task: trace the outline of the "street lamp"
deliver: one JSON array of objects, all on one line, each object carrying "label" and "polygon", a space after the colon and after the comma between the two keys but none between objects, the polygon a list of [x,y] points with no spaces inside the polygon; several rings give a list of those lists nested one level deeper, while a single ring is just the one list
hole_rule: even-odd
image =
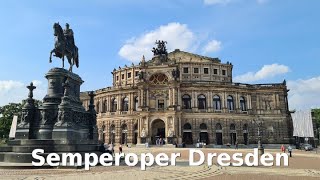
[{"label": "street lamp", "polygon": [[257,125],[258,129],[258,149],[259,155],[260,157],[263,153],[264,155],[264,148],[261,141],[262,137],[261,133],[261,129],[260,129],[262,126],[262,121],[258,119],[257,120],[253,120],[253,122]]}]

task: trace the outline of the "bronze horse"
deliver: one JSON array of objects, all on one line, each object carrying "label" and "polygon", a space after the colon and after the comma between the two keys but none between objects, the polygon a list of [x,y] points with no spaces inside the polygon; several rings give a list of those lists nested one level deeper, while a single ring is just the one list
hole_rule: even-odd
[{"label": "bronze horse", "polygon": [[61,59],[62,57],[62,66],[64,69],[64,56],[66,56],[70,65],[69,71],[72,72],[72,68],[75,63],[76,67],[79,67],[79,61],[78,50],[77,46],[69,43],[64,35],[63,30],[59,24],[60,23],[54,23],[53,27],[54,31],[55,41],[55,45],[54,49],[50,52],[50,57],[49,61],[51,64],[52,60],[52,53],[54,53],[54,57],[55,56]]}]

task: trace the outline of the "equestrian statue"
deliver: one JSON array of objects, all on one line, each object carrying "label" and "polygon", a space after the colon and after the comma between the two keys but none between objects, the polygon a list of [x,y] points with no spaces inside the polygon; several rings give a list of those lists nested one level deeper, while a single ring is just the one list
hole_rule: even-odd
[{"label": "equestrian statue", "polygon": [[49,61],[51,64],[52,60],[52,55],[54,52],[54,56],[58,57],[58,58],[62,59],[62,66],[64,69],[64,56],[66,56],[70,65],[69,71],[72,72],[72,68],[74,64],[78,69],[79,65],[79,58],[78,49],[76,45],[75,44],[74,39],[73,30],[69,28],[69,24],[67,22],[66,25],[66,29],[63,30],[59,24],[60,23],[54,23],[53,27],[54,31],[55,41],[55,45],[54,49],[50,52],[50,57]]}]

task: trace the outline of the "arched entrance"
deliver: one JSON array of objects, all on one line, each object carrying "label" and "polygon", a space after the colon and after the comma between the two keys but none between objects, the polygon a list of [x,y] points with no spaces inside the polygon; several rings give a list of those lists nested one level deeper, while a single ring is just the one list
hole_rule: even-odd
[{"label": "arched entrance", "polygon": [[110,134],[109,139],[110,137],[109,142],[111,144],[115,143],[115,125],[112,124],[110,127]]},{"label": "arched entrance", "polygon": [[202,142],[208,144],[209,144],[209,141],[207,129],[207,125],[205,123],[201,123],[203,124],[200,124],[200,136],[199,134],[200,138],[200,142]]},{"label": "arched entrance", "polygon": [[236,141],[237,141],[236,130],[235,124],[231,124],[230,127],[230,143],[231,145],[235,145]]},{"label": "arched entrance", "polygon": [[124,123],[121,127],[121,144],[127,144],[127,125],[125,124]]},{"label": "arched entrance", "polygon": [[246,124],[244,124],[243,128],[243,132],[244,144],[247,145],[248,145],[248,125]]},{"label": "arched entrance", "polygon": [[151,139],[153,144],[156,144],[157,140],[158,138],[158,140],[162,140],[162,142],[160,142],[160,144],[164,144],[164,141],[163,141],[165,137],[166,137],[165,134],[165,123],[164,121],[160,119],[157,119],[153,121],[151,125],[152,132],[152,136]]},{"label": "arched entrance", "polygon": [[183,127],[183,142],[186,144],[193,144],[192,133],[192,128],[190,124],[188,123],[186,123]]},{"label": "arched entrance", "polygon": [[222,136],[222,127],[220,123],[217,123],[216,126],[216,144],[219,145],[223,145]]},{"label": "arched entrance", "polygon": [[137,144],[138,134],[138,124],[135,124],[134,129],[134,133],[133,144]]},{"label": "arched entrance", "polygon": [[104,124],[104,122],[101,128],[101,137],[100,137],[102,142],[105,143],[107,143],[105,141],[105,137],[106,129],[104,128],[106,128]]}]

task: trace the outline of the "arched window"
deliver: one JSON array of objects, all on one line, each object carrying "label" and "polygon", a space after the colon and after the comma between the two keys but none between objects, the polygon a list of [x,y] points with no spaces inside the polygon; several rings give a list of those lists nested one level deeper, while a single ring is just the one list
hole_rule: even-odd
[{"label": "arched window", "polygon": [[96,113],[99,113],[100,111],[100,99],[96,104]]},{"label": "arched window", "polygon": [[220,96],[216,95],[213,97],[213,106],[214,110],[221,110],[221,103]]},{"label": "arched window", "polygon": [[134,102],[134,111],[137,111],[138,107],[138,97],[139,96],[135,97]]},{"label": "arched window", "polygon": [[129,102],[128,104],[129,101],[127,97],[125,97],[124,99],[123,97],[122,104],[122,111],[128,111],[128,106]]},{"label": "arched window", "polygon": [[117,110],[117,101],[115,97],[113,100],[112,98],[111,107],[111,112],[116,112]]},{"label": "arched window", "polygon": [[200,125],[200,129],[199,138],[200,142],[203,142],[207,144],[209,143],[209,139],[207,129],[207,125],[205,123],[201,123]]},{"label": "arched window", "polygon": [[113,123],[110,127],[110,133],[115,133],[115,125]]},{"label": "arched window", "polygon": [[232,131],[237,130],[235,128],[235,124],[231,124],[230,127],[231,132]]},{"label": "arched window", "polygon": [[183,105],[182,103],[183,107],[181,108],[186,109],[191,109],[191,97],[188,95],[186,94],[182,96],[182,101]]},{"label": "arched window", "polygon": [[190,123],[186,123],[185,125],[184,123],[183,129],[191,130],[192,128],[191,124]]},{"label": "arched window", "polygon": [[110,127],[110,134],[109,138],[111,139],[109,141],[112,145],[115,141],[115,132],[116,134],[115,130],[115,126],[113,123]]},{"label": "arched window", "polygon": [[107,110],[107,100],[103,100],[102,108],[102,112],[106,112]]},{"label": "arched window", "polygon": [[244,97],[242,95],[240,98],[240,107],[241,111],[247,111],[246,102]]},{"label": "arched window", "polygon": [[230,143],[231,145],[235,145],[237,141],[237,136],[235,124],[231,124],[230,127]]},{"label": "arched window", "polygon": [[229,110],[229,111],[233,111],[234,109],[234,104],[233,97],[229,95],[227,98],[227,106]]},{"label": "arched window", "polygon": [[203,95],[199,95],[198,98],[198,109],[206,109],[206,97]]},{"label": "arched window", "polygon": [[121,127],[122,131],[128,130],[127,129],[127,125],[125,124],[124,123]]},{"label": "arched window", "polygon": [[217,123],[216,126],[216,130],[222,130],[222,127],[220,123]]},{"label": "arched window", "polygon": [[125,124],[124,123],[121,127],[121,144],[127,144],[127,132],[128,134],[127,129],[127,125]]},{"label": "arched window", "polygon": [[243,131],[247,131],[248,130],[248,126],[249,125],[245,124],[243,126]]},{"label": "arched window", "polygon": [[205,123],[201,123],[200,126],[201,131],[202,130],[206,130],[207,129],[207,125]]}]

